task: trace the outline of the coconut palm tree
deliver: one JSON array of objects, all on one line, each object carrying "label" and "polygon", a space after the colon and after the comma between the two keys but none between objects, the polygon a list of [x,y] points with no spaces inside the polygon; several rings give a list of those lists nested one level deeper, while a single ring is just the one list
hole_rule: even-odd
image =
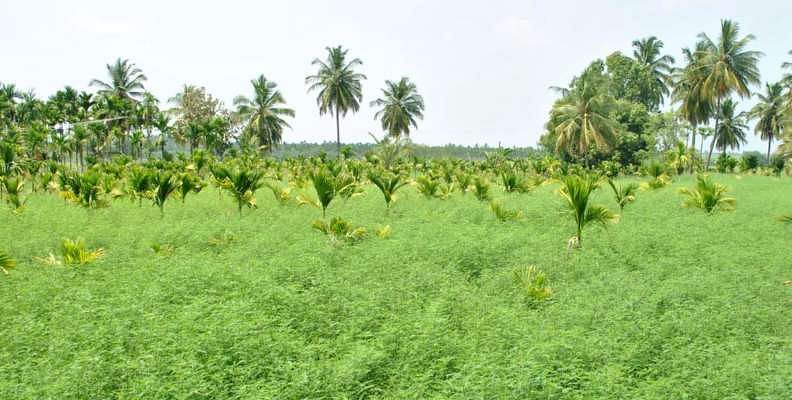
[{"label": "coconut palm tree", "polygon": [[669,95],[669,87],[672,82],[671,75],[674,69],[672,66],[675,61],[673,57],[669,55],[661,55],[662,48],[664,47],[664,43],[655,36],[633,41],[633,58],[641,65],[648,70],[653,79],[653,85],[656,96],[653,100],[655,104],[659,105],[663,103],[663,97]]},{"label": "coconut palm tree", "polygon": [[[750,34],[739,38],[739,24],[729,20],[721,20],[721,35],[714,41],[704,33],[699,34],[703,49],[701,68],[705,76],[702,83],[702,93],[716,104],[715,110],[721,110],[722,103],[730,94],[735,93],[741,97],[747,97],[751,95],[750,86],[761,83],[757,62],[762,53],[757,51],[748,50],[748,45],[756,38]],[[715,114],[715,129],[717,138],[719,130],[721,111]],[[709,167],[713,150],[716,143],[713,139],[707,161],[707,167]]]},{"label": "coconut palm tree", "polygon": [[422,96],[418,94],[416,85],[410,81],[407,77],[403,77],[397,82],[386,80],[386,88],[382,89],[383,97],[375,100],[369,104],[373,107],[382,107],[373,118],[381,120],[383,130],[393,137],[398,137],[402,135],[409,136],[411,126],[417,128],[417,123],[416,119],[423,119],[423,112],[425,108]]},{"label": "coconut palm tree", "polygon": [[720,151],[725,151],[727,147],[731,149],[738,149],[740,145],[746,143],[746,132],[748,129],[743,113],[736,114],[736,109],[738,104],[731,99],[726,99],[721,105],[718,115],[720,123],[714,133],[713,143]]},{"label": "coconut palm tree", "polygon": [[766,83],[766,94],[757,93],[756,95],[759,101],[750,111],[749,116],[758,120],[755,126],[755,133],[760,136],[762,140],[768,140],[767,157],[767,161],[770,162],[770,154],[773,140],[780,137],[784,128],[785,111],[784,104],[784,86],[780,83]]},{"label": "coconut palm tree", "polygon": [[571,155],[580,156],[585,156],[593,145],[602,150],[608,150],[613,144],[619,127],[618,122],[611,118],[611,112],[614,103],[612,98],[595,82],[582,76],[571,90],[567,96],[556,102],[551,111],[550,121],[557,136],[556,145],[556,153],[564,151]]},{"label": "coconut palm tree", "polygon": [[140,69],[127,59],[118,58],[114,64],[107,64],[106,67],[109,79],[107,82],[95,79],[90,82],[90,86],[95,86],[99,88],[97,93],[103,96],[108,94],[112,94],[120,98],[127,99],[136,99],[143,95],[144,86],[143,84],[147,79]]},{"label": "coconut palm tree", "polygon": [[161,156],[164,160],[166,152],[165,148],[167,137],[171,132],[171,126],[169,118],[167,114],[163,112],[158,112],[154,117],[152,122],[152,126],[158,130],[159,134],[157,141],[158,146],[160,147]]},{"label": "coconut palm tree", "polygon": [[340,136],[340,117],[345,115],[350,111],[355,112],[359,110],[362,99],[362,86],[361,81],[366,79],[365,75],[355,72],[355,67],[362,65],[362,61],[356,57],[347,63],[347,55],[348,51],[340,46],[327,48],[327,55],[325,60],[315,59],[310,65],[318,67],[317,74],[306,77],[306,82],[309,86],[309,91],[318,90],[317,101],[319,108],[320,116],[329,113],[334,114],[336,120],[337,142],[337,149],[340,155],[341,151]]},{"label": "coconut palm tree", "polygon": [[291,127],[283,117],[294,117],[295,113],[292,109],[283,107],[286,103],[275,82],[267,80],[263,74],[251,81],[255,96],[251,99],[244,96],[239,96],[234,99],[234,104],[237,108],[236,112],[245,125],[245,133],[257,139],[259,147],[268,150],[281,143],[284,127]]},{"label": "coconut palm tree", "polygon": [[572,217],[576,225],[576,233],[570,241],[570,247],[579,247],[582,243],[582,232],[583,228],[591,223],[598,223],[604,226],[608,223],[616,221],[618,216],[606,208],[600,205],[595,205],[590,203],[591,196],[599,187],[601,180],[599,176],[593,175],[567,175],[560,178],[561,187],[557,192],[564,200],[564,204],[568,212]]},{"label": "coconut palm tree", "polygon": [[[698,133],[698,125],[707,124],[713,113],[713,108],[712,104],[707,97],[703,94],[702,89],[706,71],[701,67],[704,54],[704,46],[703,42],[699,42],[694,50],[687,48],[682,49],[687,64],[682,68],[676,69],[674,76],[674,85],[672,96],[674,101],[680,103],[678,111],[681,117],[691,124],[693,129],[692,133],[691,148],[696,149],[696,137]],[[702,143],[704,139],[702,136]]]}]

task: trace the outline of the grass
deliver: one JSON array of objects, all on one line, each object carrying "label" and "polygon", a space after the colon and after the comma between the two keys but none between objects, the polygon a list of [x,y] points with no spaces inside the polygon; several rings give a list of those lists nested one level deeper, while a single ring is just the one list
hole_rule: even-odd
[{"label": "grass", "polygon": [[[327,212],[370,230],[389,224],[393,233],[385,240],[372,235],[355,245],[333,246],[311,226],[322,210],[280,204],[268,193],[258,193],[259,210],[244,210],[240,219],[234,201],[211,187],[181,203],[168,201],[162,219],[157,209],[118,199],[108,209],[88,210],[67,204],[53,195],[31,195],[23,215],[0,212],[0,244],[19,265],[0,280],[0,399],[80,398],[279,399],[319,398],[678,399],[788,399],[792,389],[792,286],[782,284],[792,278],[789,254],[792,228],[775,218],[792,210],[792,181],[788,178],[715,176],[737,200],[736,211],[711,215],[683,207],[677,189],[694,185],[690,176],[661,189],[638,193],[636,202],[625,209],[619,223],[606,229],[588,228],[583,249],[568,252],[565,241],[575,232],[571,219],[561,217],[561,200],[549,184],[526,194],[507,194],[492,187],[494,198],[526,215],[522,220],[503,225],[473,195],[427,200],[413,188],[404,188],[388,213],[378,189],[369,186],[365,196],[332,202]],[[104,248],[105,257],[85,266],[43,266],[32,260],[56,251],[63,238],[83,237],[88,248]],[[513,268],[532,264],[545,273],[554,296],[548,301],[530,306],[513,282]],[[608,188],[601,188],[594,202],[619,210]],[[174,251],[154,256],[151,243],[168,243]],[[234,237],[218,246],[209,242],[219,237]]]}]

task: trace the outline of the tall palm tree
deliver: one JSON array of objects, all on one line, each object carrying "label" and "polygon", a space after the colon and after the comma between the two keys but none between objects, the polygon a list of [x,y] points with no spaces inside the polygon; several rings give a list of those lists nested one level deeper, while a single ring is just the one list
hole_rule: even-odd
[{"label": "tall palm tree", "polygon": [[759,101],[750,111],[749,116],[758,120],[755,126],[755,133],[760,136],[762,140],[768,140],[767,161],[770,162],[770,154],[773,140],[780,137],[784,128],[785,113],[783,92],[784,86],[780,83],[766,83],[766,94],[756,93]]},{"label": "tall palm tree", "polygon": [[381,119],[382,127],[391,137],[399,137],[403,134],[409,136],[411,126],[417,128],[417,123],[416,119],[423,119],[423,112],[425,108],[422,96],[418,94],[416,85],[410,81],[407,77],[402,77],[397,83],[386,79],[386,88],[382,89],[383,97],[375,100],[369,104],[373,107],[377,106],[382,108],[374,115],[375,119]]},{"label": "tall palm tree", "polygon": [[306,84],[310,85],[308,91],[318,90],[317,102],[321,116],[329,112],[335,115],[337,135],[337,149],[340,156],[340,116],[344,116],[350,111],[355,112],[359,110],[362,99],[362,85],[361,81],[366,79],[365,75],[355,72],[355,67],[362,65],[362,61],[356,57],[347,63],[346,59],[348,51],[340,46],[332,47],[326,47],[327,55],[325,60],[315,59],[310,65],[319,67],[316,74],[306,77]]},{"label": "tall palm tree", "polygon": [[687,48],[683,48],[683,54],[685,58],[686,64],[683,68],[676,68],[674,76],[674,86],[672,94],[673,101],[680,103],[679,110],[680,116],[688,122],[693,128],[691,144],[691,148],[696,149],[696,136],[698,132],[698,126],[708,122],[713,113],[713,108],[712,104],[709,100],[702,92],[703,84],[705,76],[705,69],[701,67],[704,53],[704,46],[703,42],[699,42],[694,50]]},{"label": "tall palm tree", "polygon": [[[722,20],[720,37],[715,42],[704,33],[698,34],[704,49],[701,68],[705,71],[705,77],[702,83],[702,91],[708,98],[713,99],[716,105],[715,110],[721,110],[721,104],[730,94],[735,93],[741,97],[747,97],[751,95],[750,86],[760,84],[760,74],[757,65],[758,60],[762,53],[757,51],[747,50],[749,43],[756,38],[750,34],[739,38],[739,24],[729,20]],[[718,137],[721,112],[715,114],[715,137]],[[713,150],[716,144],[713,139],[707,161],[707,167],[709,167]]]},{"label": "tall palm tree", "polygon": [[166,153],[165,147],[167,142],[167,138],[171,133],[171,124],[167,113],[163,112],[158,112],[155,116],[152,123],[153,127],[157,129],[159,133],[157,144],[160,148],[161,156],[164,160]]},{"label": "tall palm tree", "polygon": [[99,87],[98,94],[103,95],[112,94],[120,98],[127,99],[136,99],[142,95],[145,88],[143,84],[147,79],[140,69],[127,59],[122,60],[119,57],[114,64],[107,64],[106,67],[109,79],[107,82],[95,79],[90,82],[91,86]]},{"label": "tall palm tree", "polygon": [[283,117],[294,117],[295,113],[292,109],[283,107],[286,103],[275,82],[267,80],[263,74],[251,81],[254,93],[254,97],[250,99],[244,96],[239,96],[234,99],[234,104],[237,108],[237,113],[245,125],[245,133],[253,137],[257,138],[260,148],[270,150],[282,141],[282,134],[285,127],[291,127]]},{"label": "tall palm tree", "polygon": [[633,58],[640,64],[649,71],[653,79],[653,85],[656,98],[652,100],[658,105],[663,103],[664,96],[669,95],[669,87],[672,81],[671,76],[674,69],[672,65],[676,62],[673,57],[669,55],[661,55],[662,48],[664,47],[664,43],[655,36],[633,41]]},{"label": "tall palm tree", "polygon": [[[783,81],[786,85],[792,85],[792,72],[788,73],[787,72],[784,76]],[[785,62],[783,63],[782,64],[782,68],[792,70],[792,62]],[[788,54],[792,57],[792,50],[790,50]]]},{"label": "tall palm tree", "polygon": [[550,124],[557,135],[556,146],[556,153],[564,151],[571,155],[578,156],[585,156],[593,144],[599,149],[605,150],[611,148],[615,140],[619,125],[610,115],[613,107],[613,99],[594,81],[582,76],[576,83],[567,96],[556,102],[551,111]]},{"label": "tall palm tree", "polygon": [[743,113],[736,114],[737,103],[728,97],[721,105],[718,115],[720,123],[714,133],[714,136],[712,141],[719,150],[725,151],[727,147],[731,149],[739,149],[740,145],[746,143],[746,132],[748,129]]}]

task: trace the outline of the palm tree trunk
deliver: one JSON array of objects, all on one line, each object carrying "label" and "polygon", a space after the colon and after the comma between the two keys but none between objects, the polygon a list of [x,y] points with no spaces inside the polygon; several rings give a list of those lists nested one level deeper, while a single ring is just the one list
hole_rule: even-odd
[{"label": "palm tree trunk", "polygon": [[770,157],[772,142],[773,137],[769,135],[767,155],[766,161],[769,166],[770,163]]},{"label": "palm tree trunk", "polygon": [[[693,126],[692,133],[691,148],[693,152],[694,156],[695,155],[696,149],[696,144],[697,126],[695,123]],[[692,175],[694,167],[694,162],[695,158],[692,158],[690,164],[690,172]]]},{"label": "palm tree trunk", "polygon": [[339,109],[336,107],[335,111],[337,134],[337,150],[338,156],[340,159],[341,155],[340,132],[340,130]]},{"label": "palm tree trunk", "polygon": [[715,129],[712,136],[712,140],[707,160],[706,169],[709,170],[712,155],[714,147],[718,133],[721,104],[721,100],[722,99],[718,98],[716,107],[715,122]]}]

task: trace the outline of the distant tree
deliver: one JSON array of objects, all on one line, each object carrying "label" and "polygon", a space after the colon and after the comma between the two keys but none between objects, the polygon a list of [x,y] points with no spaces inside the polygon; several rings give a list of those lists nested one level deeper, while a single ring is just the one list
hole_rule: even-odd
[{"label": "distant tree", "polygon": [[579,157],[585,156],[592,147],[599,149],[608,149],[612,147],[619,127],[618,123],[611,117],[611,113],[615,106],[615,101],[609,94],[607,90],[608,79],[603,73],[603,66],[601,62],[593,64],[578,78],[574,80],[567,96],[562,98],[555,103],[551,111],[548,126],[557,136],[555,149],[557,153],[565,152],[571,155]]},{"label": "distant tree", "polygon": [[[654,96],[652,103],[655,107],[661,105],[664,101],[664,97],[669,95],[669,87],[671,84],[671,74],[673,70],[674,58],[669,55],[660,55],[665,44],[655,36],[633,41],[633,58],[650,74],[651,78],[652,93]],[[654,107],[649,107],[650,109],[654,109]]]},{"label": "distant tree", "polygon": [[193,148],[199,146],[204,133],[199,131],[214,117],[225,114],[223,103],[208,93],[205,88],[192,85],[184,85],[181,91],[167,101],[174,106],[169,111],[175,118],[175,123],[172,128],[170,134],[175,140],[181,144],[188,144]]},{"label": "distant tree", "polygon": [[[716,139],[720,134],[720,117],[724,114],[722,104],[732,92],[742,97],[747,97],[751,95],[750,86],[760,83],[760,75],[757,64],[758,60],[763,53],[746,49],[755,38],[752,34],[739,38],[739,24],[729,20],[722,20],[720,37],[715,42],[703,32],[699,35],[704,53],[701,59],[701,67],[704,72],[704,78],[702,84],[702,93],[716,105],[714,109],[722,111],[715,114],[715,125]],[[707,168],[710,164],[712,152],[717,142],[713,140],[707,160]]]},{"label": "distant tree", "polygon": [[773,139],[779,139],[784,129],[785,117],[785,108],[783,94],[784,88],[780,82],[771,84],[767,82],[765,94],[757,93],[758,103],[751,110],[749,114],[750,118],[757,119],[755,127],[755,133],[760,136],[762,140],[768,141],[767,156],[767,160],[769,163]]},{"label": "distant tree", "polygon": [[234,101],[236,112],[244,124],[244,134],[257,139],[259,148],[269,151],[282,142],[283,127],[291,127],[283,117],[294,117],[294,110],[284,107],[286,103],[275,82],[267,80],[263,74],[251,81],[255,96],[251,99],[244,96],[238,96]]},{"label": "distant tree", "polygon": [[740,145],[746,143],[746,132],[748,128],[743,113],[736,114],[737,103],[730,99],[726,99],[721,105],[718,115],[720,122],[715,131],[713,139],[713,143],[719,150],[724,151],[728,148],[733,149],[738,149]]},{"label": "distant tree", "polygon": [[107,64],[106,67],[109,80],[105,82],[96,78],[90,82],[90,86],[95,86],[99,88],[97,94],[104,95],[112,94],[123,99],[136,99],[142,96],[144,88],[143,81],[144,83],[147,79],[143,72],[127,59],[118,58],[114,64]]},{"label": "distant tree", "polygon": [[403,77],[398,82],[386,81],[386,88],[382,89],[383,97],[370,102],[372,107],[381,107],[374,117],[381,120],[383,130],[393,137],[398,137],[402,135],[409,136],[411,127],[417,128],[417,119],[423,119],[424,103],[422,96],[418,94],[416,85],[407,78]]},{"label": "distant tree", "polygon": [[[715,111],[710,98],[703,92],[703,85],[706,75],[706,71],[704,67],[705,46],[703,42],[698,42],[695,49],[684,48],[683,53],[685,57],[686,65],[682,68],[678,68],[675,72],[672,99],[679,104],[678,114],[692,126],[691,148],[696,149],[696,138],[699,126],[707,124]],[[702,144],[704,139],[702,136]]]},{"label": "distant tree", "polygon": [[319,67],[316,74],[306,77],[306,82],[309,86],[309,91],[318,90],[317,102],[321,116],[327,113],[334,114],[336,120],[337,140],[337,149],[340,156],[341,151],[340,132],[340,117],[345,115],[350,111],[355,112],[359,110],[362,99],[362,80],[366,79],[365,75],[355,72],[355,67],[362,65],[362,61],[356,57],[347,63],[347,55],[348,51],[339,46],[331,48],[326,47],[327,55],[325,60],[315,59],[310,65]]}]

